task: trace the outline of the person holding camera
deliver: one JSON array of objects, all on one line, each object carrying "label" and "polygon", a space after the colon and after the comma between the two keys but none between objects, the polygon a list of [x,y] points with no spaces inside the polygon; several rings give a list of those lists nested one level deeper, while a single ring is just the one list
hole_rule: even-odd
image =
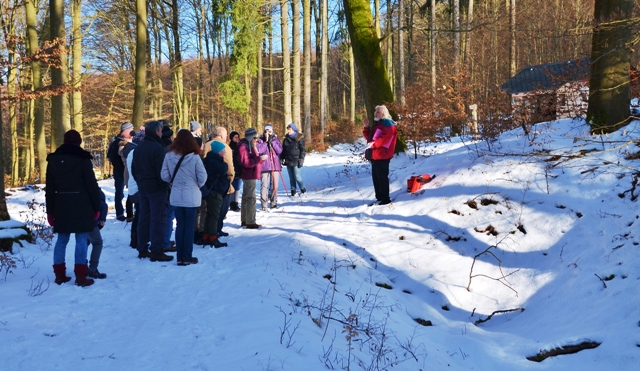
[{"label": "person holding camera", "polygon": [[238,151],[239,162],[242,169],[241,178],[243,182],[243,190],[241,208],[241,226],[246,226],[247,229],[257,229],[262,226],[256,223],[256,198],[255,194],[256,186],[256,182],[260,177],[262,165],[267,158],[267,155],[260,155],[258,151],[257,144],[258,140],[257,136],[257,132],[254,128],[250,128],[245,131],[245,137],[239,142]]},{"label": "person holding camera", "polygon": [[261,179],[261,206],[263,211],[266,211],[269,203],[272,209],[277,208],[278,176],[282,170],[279,157],[282,152],[282,144],[273,130],[272,125],[268,124],[264,127],[263,136],[257,141],[257,147],[260,155],[267,155],[266,161],[262,164]]}]

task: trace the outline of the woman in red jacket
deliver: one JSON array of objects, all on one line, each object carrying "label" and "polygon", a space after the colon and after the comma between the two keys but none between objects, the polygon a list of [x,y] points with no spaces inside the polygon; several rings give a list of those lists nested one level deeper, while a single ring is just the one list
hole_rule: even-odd
[{"label": "woman in red jacket", "polygon": [[374,115],[375,124],[371,128],[367,117],[363,121],[364,126],[363,134],[367,142],[367,149],[372,149],[372,156],[370,160],[372,167],[372,176],[375,193],[376,201],[369,206],[390,204],[391,202],[389,195],[389,163],[394,154],[397,136],[397,131],[396,124],[392,119],[386,106],[382,105],[376,107]]}]

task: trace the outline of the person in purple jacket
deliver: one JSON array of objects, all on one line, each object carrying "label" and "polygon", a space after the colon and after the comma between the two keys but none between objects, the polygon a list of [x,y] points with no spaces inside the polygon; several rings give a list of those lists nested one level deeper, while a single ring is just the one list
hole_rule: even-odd
[{"label": "person in purple jacket", "polygon": [[277,208],[277,201],[278,179],[282,170],[279,157],[282,152],[282,144],[275,133],[274,134],[272,125],[268,124],[264,128],[263,136],[257,141],[257,148],[260,155],[267,155],[266,159],[261,168],[261,189],[260,193],[261,197],[261,209],[266,212],[269,202],[272,209]]},{"label": "person in purple jacket", "polygon": [[257,147],[257,132],[254,128],[250,128],[245,131],[245,137],[239,142],[238,149],[238,161],[242,168],[241,177],[243,181],[243,190],[241,208],[241,226],[245,226],[249,229],[257,229],[262,226],[256,223],[256,198],[255,194],[256,186],[256,182],[260,177],[262,163],[266,160],[267,155],[259,155]]}]

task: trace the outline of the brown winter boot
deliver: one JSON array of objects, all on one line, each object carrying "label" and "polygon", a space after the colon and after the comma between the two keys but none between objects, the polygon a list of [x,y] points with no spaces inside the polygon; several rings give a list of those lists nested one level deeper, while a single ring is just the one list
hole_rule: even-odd
[{"label": "brown winter boot", "polygon": [[88,268],[87,264],[75,264],[74,272],[76,277],[75,284],[82,287],[89,286],[93,284],[94,280],[86,277],[87,275]]},{"label": "brown winter boot", "polygon": [[65,263],[61,263],[59,264],[54,264],[53,267],[54,273],[56,278],[55,279],[55,283],[59,285],[63,283],[71,281],[71,277],[66,276],[66,265]]}]

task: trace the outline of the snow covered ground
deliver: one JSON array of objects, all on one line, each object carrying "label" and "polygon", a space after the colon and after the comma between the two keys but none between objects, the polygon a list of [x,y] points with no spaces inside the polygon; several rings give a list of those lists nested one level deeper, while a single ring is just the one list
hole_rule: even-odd
[{"label": "snow covered ground", "polygon": [[[130,225],[116,221],[112,213],[102,231],[105,244],[99,269],[109,276],[86,288],[53,283],[52,248],[42,241],[14,249],[17,268],[0,276],[0,359],[4,370],[189,370],[322,370],[326,369],[375,370],[636,370],[640,364],[640,238],[639,201],[632,201],[630,189],[640,160],[626,161],[624,155],[639,151],[637,144],[624,144],[640,137],[638,121],[605,138],[590,136],[583,121],[566,120],[535,126],[536,135],[524,136],[521,129],[506,133],[488,148],[486,143],[456,140],[420,147],[421,158],[413,159],[411,150],[391,160],[392,205],[368,207],[374,199],[368,164],[353,154],[362,143],[335,146],[325,153],[308,155],[302,173],[309,192],[289,198],[280,184],[279,209],[258,213],[259,230],[240,229],[240,213],[229,212],[226,225],[228,248],[193,248],[199,264],[186,267],[137,259],[137,252],[128,246]],[[41,189],[9,189],[8,208],[14,220],[43,220],[41,205],[27,209],[31,201],[45,202]],[[527,359],[541,352],[572,345],[600,343],[598,347],[534,362]],[[412,174],[437,174],[418,194],[406,193],[406,181]],[[113,207],[113,182],[104,180],[101,185]],[[73,265],[73,237],[67,250],[67,265]]]}]

